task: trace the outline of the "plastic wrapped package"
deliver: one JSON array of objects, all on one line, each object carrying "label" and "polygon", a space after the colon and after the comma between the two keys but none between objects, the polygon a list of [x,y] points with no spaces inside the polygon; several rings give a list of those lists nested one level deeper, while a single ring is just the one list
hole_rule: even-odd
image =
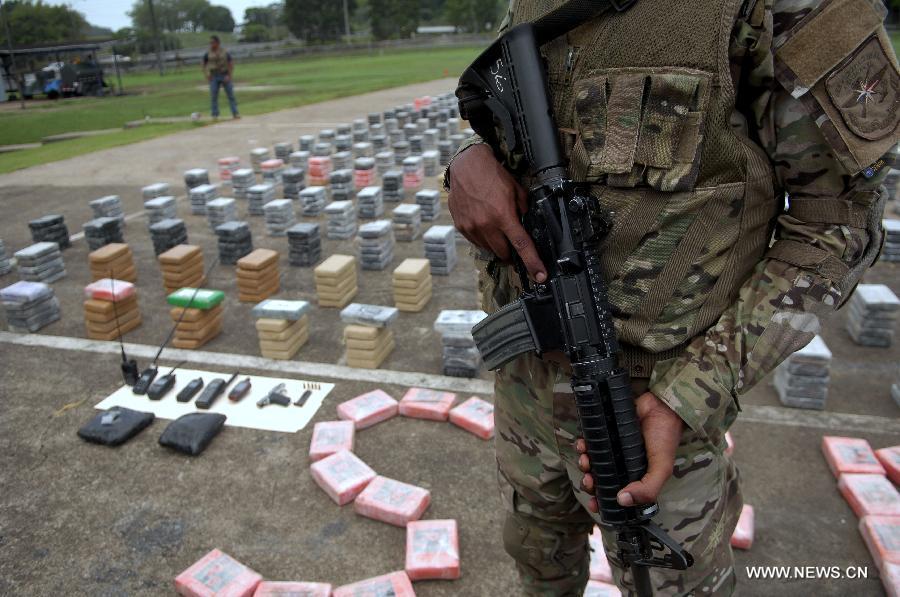
[{"label": "plastic wrapped package", "polygon": [[201,309],[206,310],[214,308],[224,301],[225,296],[224,292],[217,290],[189,288],[185,287],[167,296],[167,304],[178,307]]},{"label": "plastic wrapped package", "polygon": [[864,516],[859,523],[859,530],[878,569],[883,571],[885,562],[900,565],[900,517],[894,516]]},{"label": "plastic wrapped package", "polygon": [[583,597],[621,597],[621,592],[615,585],[593,580],[591,580],[587,583]]},{"label": "plastic wrapped package", "polygon": [[755,525],[755,515],[753,507],[747,504],[744,504],[736,527],[730,541],[731,546],[735,548],[747,550],[751,548],[754,539]]},{"label": "plastic wrapped package", "polygon": [[590,569],[589,576],[591,580],[606,582],[612,582],[612,571],[603,545],[601,532],[598,526],[594,526],[593,530],[589,537],[589,543],[591,551],[590,560]]},{"label": "plastic wrapped package", "polygon": [[93,443],[110,446],[119,446],[135,436],[152,423],[155,417],[153,413],[141,412],[117,406],[97,414],[76,433],[84,440]]},{"label": "plastic wrapped package", "polygon": [[415,597],[415,593],[409,578],[405,572],[399,571],[368,579],[334,589],[331,597]]},{"label": "plastic wrapped package", "polygon": [[900,485],[900,446],[884,448],[875,451],[876,456],[884,468],[889,479],[895,484]]},{"label": "plastic wrapped package", "polygon": [[263,581],[258,586],[253,597],[330,597],[333,585],[325,583],[303,582],[277,581]]},{"label": "plastic wrapped package", "polygon": [[456,394],[449,392],[443,392],[420,388],[410,388],[401,400],[399,406],[399,413],[406,417],[440,421],[446,421],[456,399]]},{"label": "plastic wrapped package", "polygon": [[396,416],[398,412],[398,402],[385,392],[379,389],[361,395],[340,404],[337,408],[338,415],[341,419],[353,421],[356,429],[364,429]]},{"label": "plastic wrapped package", "polygon": [[191,456],[196,456],[202,453],[221,430],[227,418],[224,414],[212,413],[203,413],[196,412],[183,415],[169,424],[159,438],[159,444]]},{"label": "plastic wrapped package", "polygon": [[185,597],[252,597],[257,587],[262,580],[262,576],[239,562],[218,549],[214,549],[175,578],[176,593]]},{"label": "plastic wrapped package", "polygon": [[858,517],[871,515],[900,516],[900,495],[897,490],[885,476],[876,474],[862,474],[848,473],[841,476],[838,482],[838,488],[853,510]]},{"label": "plastic wrapped package", "polygon": [[412,581],[429,580],[451,580],[460,578],[460,561],[457,522],[453,520],[422,520],[409,522],[406,527],[406,573]]},{"label": "plastic wrapped package", "polygon": [[87,299],[93,299],[114,302],[118,302],[135,295],[136,291],[134,284],[121,280],[114,280],[109,278],[105,278],[87,285],[84,289],[84,294]]},{"label": "plastic wrapped package", "polygon": [[354,446],[355,427],[353,421],[327,421],[315,423],[311,441],[309,454],[310,460],[314,462],[343,450],[352,451]]},{"label": "plastic wrapped package", "polygon": [[24,304],[30,302],[37,302],[54,296],[53,289],[46,284],[39,282],[19,281],[8,286],[0,290],[0,300],[6,303]]},{"label": "plastic wrapped package", "polygon": [[430,491],[425,489],[381,476],[376,476],[357,497],[354,503],[354,509],[359,514],[377,520],[402,527],[411,521],[418,520],[430,504]]},{"label": "plastic wrapped package", "polygon": [[837,479],[844,473],[867,473],[884,475],[885,471],[866,439],[832,436],[823,436],[821,449],[831,471]]},{"label": "plastic wrapped package", "polygon": [[331,455],[313,463],[309,469],[315,481],[335,503],[342,506],[354,500],[376,476],[375,472],[364,462],[351,452],[344,450]]},{"label": "plastic wrapped package", "polygon": [[491,439],[494,435],[494,409],[493,404],[474,396],[450,411],[449,416],[450,422],[485,440]]}]

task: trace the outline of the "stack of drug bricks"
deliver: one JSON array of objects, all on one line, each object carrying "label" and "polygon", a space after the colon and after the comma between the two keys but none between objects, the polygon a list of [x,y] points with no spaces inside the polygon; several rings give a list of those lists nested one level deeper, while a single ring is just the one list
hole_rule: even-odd
[{"label": "stack of drug bricks", "polygon": [[297,300],[278,300],[268,299],[253,307],[252,314],[256,319],[255,326],[257,330],[261,354],[267,358],[282,360],[290,360],[308,340],[309,334],[308,317],[307,313],[311,307],[307,301]]},{"label": "stack of drug bricks", "polygon": [[109,278],[133,283],[137,281],[137,272],[133,258],[133,252],[127,244],[121,243],[111,243],[89,253],[89,263],[93,281]]},{"label": "stack of drug bricks", "polygon": [[343,335],[347,348],[347,364],[352,367],[370,369],[376,369],[380,366],[395,347],[394,337],[389,325],[398,318],[399,312],[397,308],[354,303],[349,305],[341,311],[341,319],[346,325]]},{"label": "stack of drug bricks", "polygon": [[894,484],[900,482],[900,445],[873,450],[867,439],[826,435],[822,440],[822,450],[831,472],[837,479],[838,489],[854,513],[859,518],[858,529],[879,572],[888,595],[900,595],[900,561],[898,545],[900,538],[900,494]]},{"label": "stack of drug bricks", "polygon": [[320,307],[342,308],[348,305],[358,292],[358,277],[355,258],[347,255],[333,254],[314,269],[314,274],[318,303]]},{"label": "stack of drug bricks", "polygon": [[393,286],[395,305],[402,312],[421,312],[432,297],[432,277],[430,269],[430,261],[426,259],[407,258],[393,271]]},{"label": "stack of drug bricks", "polygon": [[830,380],[830,366],[833,355],[820,336],[816,336],[809,344],[793,354],[777,367],[774,378],[775,388],[783,405],[791,407],[821,410],[825,408]]},{"label": "stack of drug bricks", "polygon": [[38,242],[15,253],[18,274],[21,279],[26,281],[52,283],[65,277],[67,274],[58,243],[52,242]]},{"label": "stack of drug bricks", "polygon": [[238,260],[236,272],[239,297],[240,302],[258,303],[268,298],[279,291],[280,283],[278,260],[279,255],[277,251],[266,249],[257,249]]},{"label": "stack of drug bricks", "polygon": [[170,316],[176,324],[175,335],[171,345],[183,349],[196,349],[201,347],[217,336],[222,331],[224,293],[218,290],[198,289],[186,287],[170,294],[167,299],[168,304],[172,306],[170,310]]},{"label": "stack of drug bricks", "polygon": [[163,278],[163,283],[167,294],[171,294],[181,288],[188,287],[196,287],[202,284],[204,275],[204,261],[202,252],[199,246],[182,244],[172,248],[158,256]]},{"label": "stack of drug bricks", "polygon": [[133,284],[127,281],[108,278],[103,278],[86,286],[84,290],[85,295],[84,314],[87,337],[96,340],[114,340],[120,335],[139,327],[142,322],[142,317],[139,309],[136,290]]},{"label": "stack of drug bricks", "polygon": [[897,314],[900,309],[900,299],[884,284],[860,284],[857,288],[849,302],[848,316],[846,329],[854,342],[862,346],[887,348],[892,345]]}]

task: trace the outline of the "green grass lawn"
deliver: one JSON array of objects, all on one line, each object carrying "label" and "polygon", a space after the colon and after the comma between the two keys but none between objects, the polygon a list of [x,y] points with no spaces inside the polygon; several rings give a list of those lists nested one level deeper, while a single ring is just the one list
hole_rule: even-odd
[{"label": "green grass lawn", "polygon": [[[309,58],[297,58],[237,64],[234,75],[242,115],[252,115],[449,76],[458,76],[477,54],[479,47],[387,52],[374,54]],[[120,128],[127,122],[152,117],[188,117],[192,112],[209,113],[209,99],[199,67],[169,73],[161,78],[153,71],[124,75],[123,82],[127,95],[120,97],[63,99],[56,102],[26,103],[27,110],[9,109],[0,112],[0,145],[35,143],[50,135],[70,132]],[[105,148],[137,141],[193,126],[190,122],[179,125],[153,125],[107,135],[58,143],[35,149],[0,155],[0,172],[5,172]],[[219,107],[227,114],[227,102],[222,92]],[[114,81],[113,73],[108,72],[109,81]],[[242,85],[255,88],[241,90]]]}]

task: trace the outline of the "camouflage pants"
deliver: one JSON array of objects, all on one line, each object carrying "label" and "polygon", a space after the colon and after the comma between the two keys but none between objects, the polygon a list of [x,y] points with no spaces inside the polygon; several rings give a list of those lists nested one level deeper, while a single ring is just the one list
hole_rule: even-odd
[{"label": "camouflage pants", "polygon": [[[582,596],[589,571],[588,535],[598,520],[583,507],[589,496],[580,489],[581,472],[577,469],[574,443],[578,430],[568,376],[557,365],[525,355],[498,371],[495,386],[496,452],[500,490],[507,512],[503,537],[506,550],[515,559],[525,595],[556,596]],[[696,563],[688,570],[681,572],[652,569],[651,576],[656,595],[730,595],[735,585],[732,554],[729,542],[742,506],[738,472],[732,460],[723,453],[724,446],[712,446],[697,439],[688,431],[683,436],[677,452],[673,477],[666,483],[659,501],[661,511],[654,520],[693,555]],[[616,563],[613,533],[600,528],[615,580],[625,596],[633,594],[631,577]],[[641,391],[640,382],[646,387],[646,380],[636,380],[636,391]]]}]

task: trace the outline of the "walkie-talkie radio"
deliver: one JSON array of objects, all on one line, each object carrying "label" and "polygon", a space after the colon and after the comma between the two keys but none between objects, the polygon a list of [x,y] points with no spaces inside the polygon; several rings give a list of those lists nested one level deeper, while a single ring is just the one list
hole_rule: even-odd
[{"label": "walkie-talkie radio", "polygon": [[174,386],[176,381],[175,370],[179,368],[183,363],[183,361],[174,367],[165,375],[156,379],[151,385],[147,392],[148,398],[152,400],[161,400]]},{"label": "walkie-talkie radio", "polygon": [[176,396],[176,401],[183,403],[190,402],[204,386],[204,381],[200,376],[190,381]]},{"label": "walkie-talkie radio", "polygon": [[124,382],[129,386],[134,386],[137,382],[139,378],[138,367],[136,360],[128,358],[125,351],[121,328],[119,322],[115,289],[115,280],[111,269],[108,276],[111,281],[112,301],[113,311],[116,324],[117,337],[120,345],[121,361],[121,370]]},{"label": "walkie-talkie radio", "polygon": [[199,408],[205,410],[210,408],[218,397],[222,395],[227,387],[237,378],[238,374],[236,371],[227,381],[222,378],[216,378],[208,384],[194,404]]}]

